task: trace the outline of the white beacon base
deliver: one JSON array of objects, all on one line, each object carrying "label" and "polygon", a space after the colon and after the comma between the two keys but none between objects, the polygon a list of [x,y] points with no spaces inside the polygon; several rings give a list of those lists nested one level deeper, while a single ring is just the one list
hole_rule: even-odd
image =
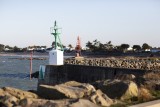
[{"label": "white beacon base", "polygon": [[58,50],[54,50],[54,49],[50,51],[49,54],[49,65],[63,65],[64,63],[63,59],[64,61],[63,51]]}]

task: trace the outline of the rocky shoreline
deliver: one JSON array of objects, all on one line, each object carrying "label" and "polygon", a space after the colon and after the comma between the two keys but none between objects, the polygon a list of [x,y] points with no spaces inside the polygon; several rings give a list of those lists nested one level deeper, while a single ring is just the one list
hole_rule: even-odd
[{"label": "rocky shoreline", "polygon": [[65,60],[65,64],[72,64],[79,65],[96,66],[111,67],[118,68],[123,68],[136,69],[153,70],[160,70],[160,58],[158,57],[144,57],[146,58],[138,57],[110,57],[108,58],[82,58],[78,59],[74,58],[69,58]]},{"label": "rocky shoreline", "polygon": [[[153,100],[160,99],[160,72],[147,72],[142,76],[138,76],[131,74],[118,74],[112,79],[97,81],[90,83],[81,83],[74,81],[68,81],[60,84],[52,85],[42,84],[38,84],[37,90],[25,91],[18,89],[10,87],[6,87],[0,88],[0,107],[126,107],[129,105],[133,105],[139,103]],[[113,57],[109,58],[70,58],[65,60],[65,64],[75,64],[91,66],[98,66],[124,68],[138,69],[155,70],[159,70],[160,66],[160,58],[153,57],[153,58],[149,57],[145,58],[131,57]],[[34,74],[37,75],[39,74]]]},{"label": "rocky shoreline", "polygon": [[159,74],[150,73],[146,74],[142,77],[137,78],[133,74],[129,74],[117,75],[113,80],[109,80],[95,81],[95,82],[91,84],[85,83],[81,83],[74,81],[69,81],[61,84],[53,85],[54,86],[49,85],[39,84],[37,91],[24,91],[22,90],[9,87],[4,87],[0,89],[0,106],[3,107],[102,107],[100,106],[107,107],[119,107],[126,107],[127,105],[131,105],[160,98],[160,74]]}]

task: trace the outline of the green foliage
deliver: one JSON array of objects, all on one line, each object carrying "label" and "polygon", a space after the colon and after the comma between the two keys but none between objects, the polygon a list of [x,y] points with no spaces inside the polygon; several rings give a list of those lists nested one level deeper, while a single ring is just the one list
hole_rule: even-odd
[{"label": "green foliage", "polygon": [[[96,39],[94,40],[92,41],[94,42],[89,41],[86,43],[86,47],[88,47],[88,49],[92,52],[114,52],[112,51],[117,52],[126,52],[127,50],[128,47],[129,49],[129,44],[122,44],[119,46],[113,46],[111,42],[112,41],[109,41],[105,43],[104,44],[99,41]],[[8,52],[23,52],[27,51],[27,48],[25,48],[21,49],[16,46],[12,47],[8,45],[4,46],[3,44],[0,44],[0,52],[4,51],[5,48],[9,49],[7,50],[9,51],[5,50]],[[141,49],[146,50],[144,49],[149,49],[152,47],[150,46],[146,43],[145,42],[142,46],[142,47],[139,45],[133,45],[133,49],[136,51],[140,51]],[[28,48],[46,48],[46,46],[28,46]],[[73,46],[70,44],[67,46],[71,48],[69,49],[72,50]],[[52,45],[53,48],[55,46],[55,42],[53,42]],[[61,44],[59,43],[56,44],[58,45],[56,46],[61,47]],[[62,48],[65,48],[64,44],[63,46],[62,44]]]},{"label": "green foliage", "polygon": [[86,47],[88,47],[90,51],[95,52],[104,51],[108,51],[113,49],[113,45],[112,45],[110,40],[108,43],[104,44],[99,41],[96,39],[92,42],[88,41],[86,44]]},{"label": "green foliage", "polygon": [[160,90],[156,90],[158,91],[151,91],[151,94],[157,98],[158,99],[160,99]]},{"label": "green foliage", "polygon": [[129,48],[129,44],[121,44],[120,49],[121,50],[124,52],[126,52],[127,48]]},{"label": "green foliage", "polygon": [[20,50],[21,49],[16,46],[14,46],[13,49],[14,52],[19,52]]},{"label": "green foliage", "polygon": [[121,46],[120,47],[124,50],[128,48],[129,48],[129,44],[121,44]]},{"label": "green foliage", "polygon": [[68,46],[70,49],[73,48],[73,47],[70,43]]},{"label": "green foliage", "polygon": [[141,48],[141,46],[139,45],[133,45],[133,49],[137,51],[139,51]]},{"label": "green foliage", "polygon": [[[60,42],[57,42],[57,46],[60,47],[61,47],[61,44],[62,46],[63,49],[63,44],[58,43]],[[52,46],[54,49],[55,45],[55,41],[52,42]]]},{"label": "green foliage", "polygon": [[148,49],[150,49],[152,47],[150,46],[146,43],[145,42],[142,46],[142,48],[143,50]]},{"label": "green foliage", "polygon": [[109,51],[112,51],[113,50],[113,46],[110,40],[108,43],[107,41],[105,45],[104,43],[104,48]]},{"label": "green foliage", "polygon": [[27,51],[27,48],[23,48],[22,51],[25,52]]},{"label": "green foliage", "polygon": [[4,50],[4,45],[2,44],[0,44],[0,52]]},{"label": "green foliage", "polygon": [[91,48],[92,44],[89,40],[86,44],[86,47]]},{"label": "green foliage", "polygon": [[95,48],[95,42],[93,45],[93,43],[89,41],[86,43],[86,47],[88,47],[90,51],[95,51],[96,46]]}]

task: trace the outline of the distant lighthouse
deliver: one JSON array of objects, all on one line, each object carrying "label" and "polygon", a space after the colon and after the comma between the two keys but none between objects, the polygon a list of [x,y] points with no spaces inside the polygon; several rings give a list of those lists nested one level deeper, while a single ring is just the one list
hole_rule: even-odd
[{"label": "distant lighthouse", "polygon": [[76,51],[76,57],[82,56],[81,55],[81,47],[82,49],[81,45],[79,35],[77,38],[77,44],[75,49]]},{"label": "distant lighthouse", "polygon": [[60,39],[60,33],[57,31],[61,28],[58,28],[57,23],[55,20],[54,27],[51,27],[50,31],[51,29],[51,35],[54,35],[55,40],[53,46],[54,44],[53,48],[54,47],[49,53],[49,65],[63,65],[63,57],[64,59],[63,52],[63,46]]}]

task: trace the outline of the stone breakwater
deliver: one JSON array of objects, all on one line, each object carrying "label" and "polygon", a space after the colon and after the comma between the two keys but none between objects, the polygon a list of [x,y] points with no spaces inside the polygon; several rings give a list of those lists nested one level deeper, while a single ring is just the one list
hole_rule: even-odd
[{"label": "stone breakwater", "polygon": [[143,58],[135,57],[111,57],[109,58],[80,58],[82,59],[70,58],[65,60],[65,64],[73,64],[78,65],[95,66],[110,67],[117,68],[123,68],[136,69],[153,70],[160,70],[160,58],[150,57]]}]

